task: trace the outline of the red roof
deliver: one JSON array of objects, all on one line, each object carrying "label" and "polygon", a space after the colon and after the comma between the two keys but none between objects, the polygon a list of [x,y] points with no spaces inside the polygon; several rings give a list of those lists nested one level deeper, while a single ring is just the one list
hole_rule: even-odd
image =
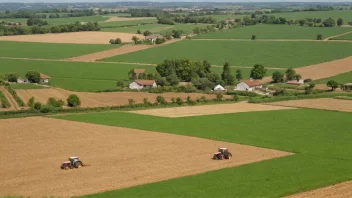
[{"label": "red roof", "polygon": [[249,80],[243,80],[242,82],[246,83],[249,87],[253,87],[263,85],[264,84],[263,81],[259,80],[253,80],[255,81]]},{"label": "red roof", "polygon": [[49,79],[52,78],[44,74],[40,73],[40,78],[43,79]]},{"label": "red roof", "polygon": [[134,73],[137,74],[144,73],[145,71],[145,69],[134,69]]},{"label": "red roof", "polygon": [[288,81],[287,84],[297,85],[301,85],[302,84],[297,81]]},{"label": "red roof", "polygon": [[135,80],[136,83],[140,85],[149,86],[150,86],[154,85],[155,81],[156,80]]}]

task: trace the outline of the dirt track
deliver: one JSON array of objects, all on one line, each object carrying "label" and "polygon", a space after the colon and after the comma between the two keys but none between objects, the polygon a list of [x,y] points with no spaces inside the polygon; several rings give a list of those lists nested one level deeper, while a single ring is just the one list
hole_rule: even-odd
[{"label": "dirt track", "polygon": [[37,102],[46,103],[49,98],[52,97],[66,101],[70,94],[77,94],[81,100],[81,107],[102,107],[111,106],[128,105],[128,99],[134,99],[138,103],[143,103],[143,99],[147,97],[150,102],[155,102],[157,96],[162,95],[168,101],[170,101],[172,97],[181,97],[184,101],[189,95],[193,99],[199,98],[203,96],[209,99],[213,99],[216,98],[216,95],[211,95],[196,93],[173,93],[155,94],[143,92],[116,92],[100,93],[78,92],[73,92],[61,89],[55,88],[51,88],[47,89],[38,89],[20,90],[16,90],[20,98],[25,102],[27,102],[33,96]]},{"label": "dirt track", "polygon": [[144,35],[125,33],[103,32],[95,32],[80,32],[64,33],[52,34],[30,35],[5,36],[0,37],[0,40],[13,41],[32,42],[55,43],[62,43],[85,44],[109,44],[109,40],[119,38],[124,42],[132,42],[131,39],[134,35],[140,38],[140,39],[144,39]]},{"label": "dirt track", "polygon": [[[16,165],[6,166],[0,166],[0,196],[17,195],[36,197],[49,196],[62,196],[67,197],[88,194],[127,187],[200,173],[227,167],[231,167],[263,160],[289,155],[289,153],[273,150],[197,138],[123,128],[75,122],[40,117],[0,120],[2,143],[0,147],[0,161],[9,162]],[[67,171],[59,169],[61,161],[66,161],[68,157],[78,155],[83,162],[92,166]],[[218,147],[228,147],[235,157],[231,160],[215,161],[210,159]]]},{"label": "dirt track", "polygon": [[330,186],[318,189],[311,191],[301,193],[294,195],[292,195],[285,198],[348,198],[352,197],[352,181],[349,182],[346,182]]},{"label": "dirt track", "polygon": [[245,102],[239,102],[241,103],[227,104],[206,105],[204,106],[192,106],[172,108],[154,109],[144,110],[132,111],[133,113],[149,115],[165,117],[187,117],[191,116],[210,115],[214,114],[237,113],[241,112],[262,111],[268,111],[288,109],[294,109],[289,107],[281,107],[266,105],[257,104],[253,104]]},{"label": "dirt track", "polygon": [[269,105],[273,105],[290,107],[311,108],[315,109],[332,110],[346,112],[352,112],[352,101],[346,100],[342,100],[326,98],[323,98],[319,99],[309,99],[299,100],[283,101],[279,102],[269,103]]}]

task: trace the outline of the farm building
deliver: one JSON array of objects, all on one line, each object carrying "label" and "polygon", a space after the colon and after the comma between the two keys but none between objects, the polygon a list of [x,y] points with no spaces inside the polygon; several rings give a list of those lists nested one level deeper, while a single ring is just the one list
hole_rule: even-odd
[{"label": "farm building", "polygon": [[304,84],[304,80],[297,80],[299,81],[295,80],[291,80],[293,81],[289,81],[285,84],[298,85],[303,85]]},{"label": "farm building", "polygon": [[235,90],[244,91],[252,91],[256,89],[260,89],[263,88],[263,82],[260,80],[244,80],[238,84],[237,85],[235,89]]},{"label": "farm building", "polygon": [[156,82],[154,81],[156,80],[135,80],[135,81],[129,84],[129,88],[132,89],[136,89],[151,88],[156,88],[157,86]]},{"label": "farm building", "polygon": [[223,86],[219,85],[217,85],[216,87],[215,85],[214,91],[226,91],[226,90]]},{"label": "farm building", "polygon": [[153,34],[148,36],[147,37],[146,35],[145,40],[148,40],[152,42],[156,42],[157,39],[161,39],[164,38],[162,35],[158,34]]},{"label": "farm building", "polygon": [[17,83],[26,83],[28,81],[24,79],[23,79],[19,77],[18,76]]},{"label": "farm building", "polygon": [[345,84],[344,85],[344,90],[352,90],[352,83],[347,83]]},{"label": "farm building", "polygon": [[49,83],[49,79],[52,78],[44,74],[40,73],[40,83],[44,84]]}]

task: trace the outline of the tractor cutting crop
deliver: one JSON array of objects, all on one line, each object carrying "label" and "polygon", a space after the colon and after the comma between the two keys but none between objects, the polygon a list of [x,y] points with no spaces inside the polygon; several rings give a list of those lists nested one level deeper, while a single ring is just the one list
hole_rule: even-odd
[{"label": "tractor cutting crop", "polygon": [[218,148],[218,152],[216,153],[214,153],[213,158],[215,160],[231,159],[232,158],[232,154],[229,152],[227,148]]},{"label": "tractor cutting crop", "polygon": [[79,168],[84,166],[88,166],[84,164],[83,165],[82,161],[80,161],[78,157],[71,157],[70,156],[69,161],[63,162],[61,166],[61,169],[65,169],[66,170],[75,168]]}]

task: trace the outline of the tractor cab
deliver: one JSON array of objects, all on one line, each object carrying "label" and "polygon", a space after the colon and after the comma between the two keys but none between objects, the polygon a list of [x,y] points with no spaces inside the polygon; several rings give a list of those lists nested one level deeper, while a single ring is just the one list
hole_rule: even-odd
[{"label": "tractor cab", "polygon": [[73,162],[78,161],[79,161],[79,158],[77,157],[69,157],[69,161],[73,164]]},{"label": "tractor cab", "polygon": [[227,148],[218,148],[218,152],[219,152],[223,154],[229,151],[228,150]]}]

